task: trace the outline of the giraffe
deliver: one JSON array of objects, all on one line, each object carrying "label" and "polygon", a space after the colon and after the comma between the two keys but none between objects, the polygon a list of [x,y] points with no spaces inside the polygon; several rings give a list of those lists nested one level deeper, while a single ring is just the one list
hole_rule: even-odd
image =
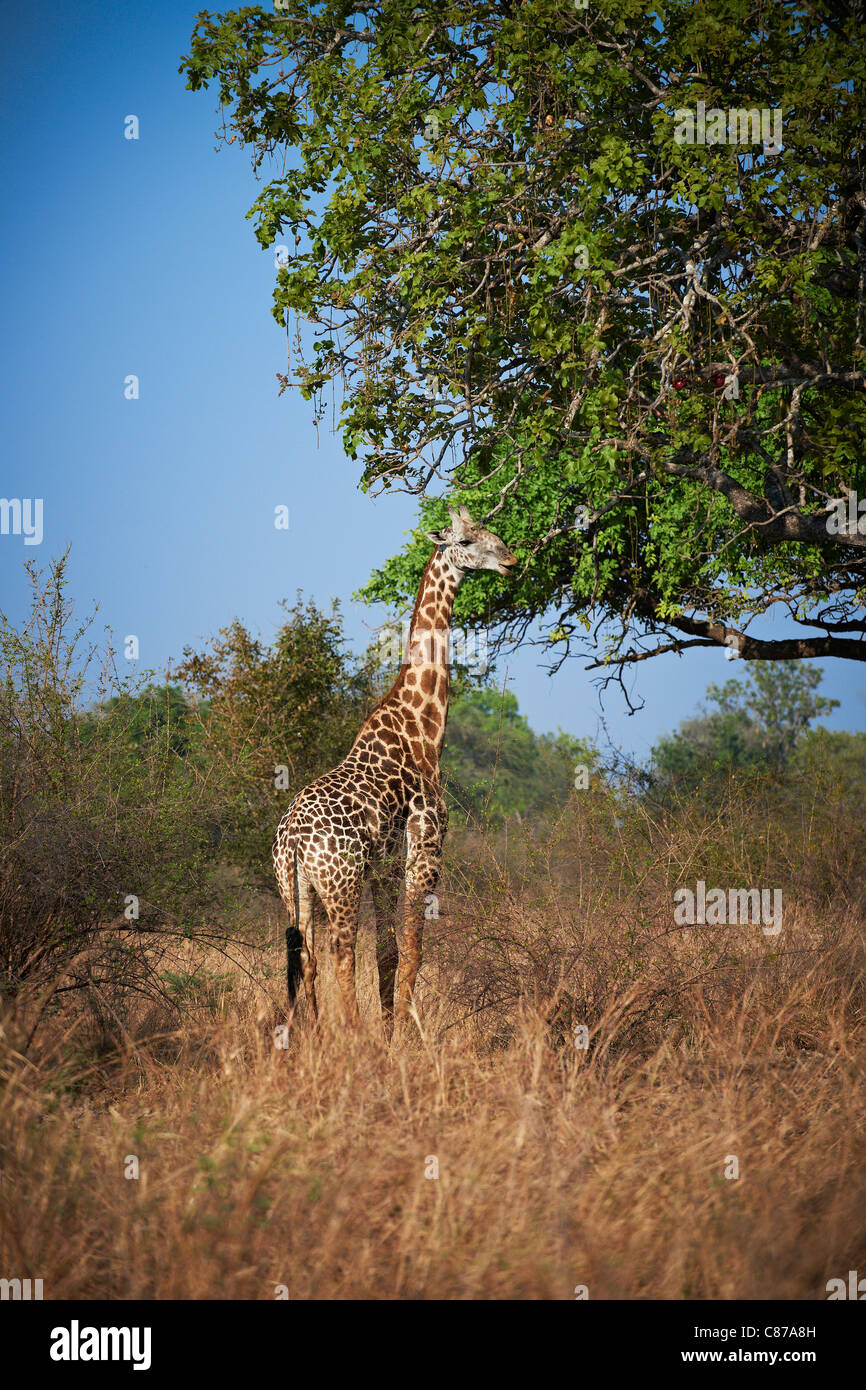
[{"label": "giraffe", "polygon": [[[279,823],[272,851],[278,887],[291,922],[286,933],[289,1007],[293,1011],[299,982],[302,978],[312,1027],[318,1018],[316,991],[315,917],[327,917],[344,1015],[349,1024],[359,1020],[355,983],[355,945],[362,887],[369,877],[376,918],[376,948],[381,1006],[386,1037],[390,1037],[396,1020],[406,1017],[420,966],[425,903],[438,882],[447,811],[441,792],[439,760],[444,739],[449,697],[448,639],[455,596],[465,575],[478,569],[511,574],[518,560],[496,535],[475,524],[467,508],[449,509],[451,524],[445,530],[426,532],[435,547],[424,570],[412,616],[406,653],[394,684],[364,722],[350,751],[339,765],[297,793]],[[402,946],[398,948],[396,922],[401,880],[405,882]],[[405,861],[399,860],[405,842]]]}]

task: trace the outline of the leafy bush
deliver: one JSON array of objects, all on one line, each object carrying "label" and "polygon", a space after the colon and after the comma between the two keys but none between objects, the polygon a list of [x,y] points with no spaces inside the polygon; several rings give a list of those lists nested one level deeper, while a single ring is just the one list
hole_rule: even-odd
[{"label": "leafy bush", "polygon": [[200,931],[209,905],[207,875],[216,854],[212,829],[219,816],[220,787],[214,775],[202,776],[186,742],[179,747],[176,692],[139,687],[117,673],[110,650],[101,654],[85,641],[92,619],[76,626],[66,591],[66,556],[45,575],[28,565],[32,590],[29,614],[19,631],[0,614],[0,775],[0,994],[36,1008],[36,1021],[59,995],[73,993],[91,1002],[102,1016],[119,1016],[118,996],[130,988],[161,996],[155,961],[166,937]]},{"label": "leafy bush", "polygon": [[313,603],[299,600],[286,611],[286,618],[271,647],[253,635],[237,620],[221,631],[202,653],[186,648],[174,675],[192,695],[198,755],[224,779],[230,794],[220,828],[222,856],[242,867],[251,883],[270,888],[273,882],[270,851],[277,823],[293,796],[308,782],[340,761],[350,749],[365,713],[375,699],[375,666],[371,660],[356,661],[345,649],[341,615],[337,606],[327,615]]}]

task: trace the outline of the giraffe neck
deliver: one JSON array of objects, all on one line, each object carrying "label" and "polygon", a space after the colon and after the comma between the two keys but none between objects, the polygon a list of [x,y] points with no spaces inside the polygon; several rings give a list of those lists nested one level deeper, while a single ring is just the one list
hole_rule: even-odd
[{"label": "giraffe neck", "polygon": [[444,739],[449,699],[449,637],[454,600],[464,574],[445,560],[438,549],[430,558],[423,574],[411,621],[407,646],[399,674],[383,703],[396,710],[415,740],[420,735],[427,757],[438,763]]}]

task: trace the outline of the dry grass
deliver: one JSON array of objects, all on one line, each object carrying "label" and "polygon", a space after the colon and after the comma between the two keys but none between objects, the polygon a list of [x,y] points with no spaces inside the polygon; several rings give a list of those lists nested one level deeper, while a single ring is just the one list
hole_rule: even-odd
[{"label": "dry grass", "polygon": [[[362,931],[359,974],[364,1029],[347,1036],[339,1021],[327,954],[323,951],[321,1036],[295,1030],[285,1051],[272,1045],[283,958],[273,942],[239,953],[236,966],[206,947],[185,946],[176,968],[202,969],[181,1025],[158,1037],[159,1018],[128,1015],[117,1059],[97,1058],[85,1036],[63,1036],[62,1016],[25,1061],[16,1050],[21,1022],[7,1014],[0,1137],[0,1273],[43,1279],[46,1298],[273,1298],[280,1284],[295,1298],[569,1298],[584,1284],[591,1298],[823,1299],[826,1280],[866,1266],[866,1136],[864,1132],[863,913],[855,893],[844,903],[815,889],[815,856],[824,853],[810,821],[802,857],[789,856],[784,932],[775,940],[754,927],[672,930],[670,883],[713,878],[712,835],[681,823],[652,838],[636,814],[614,830],[598,805],[560,828],[544,845],[498,846],[455,836],[441,896],[442,916],[429,924],[427,962],[416,1021],[386,1049],[379,1032],[369,920]],[[730,848],[727,883],[760,883],[759,831]],[[140,1160],[138,1180],[123,1177],[128,1154]],[[574,1046],[580,1024],[590,1031],[589,1048]],[[731,1155],[739,1162],[739,1178],[725,1178]]]}]

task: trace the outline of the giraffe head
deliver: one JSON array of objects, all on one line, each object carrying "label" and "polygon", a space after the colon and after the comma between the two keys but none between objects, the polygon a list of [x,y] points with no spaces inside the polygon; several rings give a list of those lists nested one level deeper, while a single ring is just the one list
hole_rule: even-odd
[{"label": "giraffe head", "polygon": [[505,575],[512,573],[518,562],[517,558],[495,534],[475,524],[465,505],[458,509],[448,508],[452,524],[443,530],[426,532],[428,536],[442,551],[449,562],[458,570],[465,572],[487,569]]}]

